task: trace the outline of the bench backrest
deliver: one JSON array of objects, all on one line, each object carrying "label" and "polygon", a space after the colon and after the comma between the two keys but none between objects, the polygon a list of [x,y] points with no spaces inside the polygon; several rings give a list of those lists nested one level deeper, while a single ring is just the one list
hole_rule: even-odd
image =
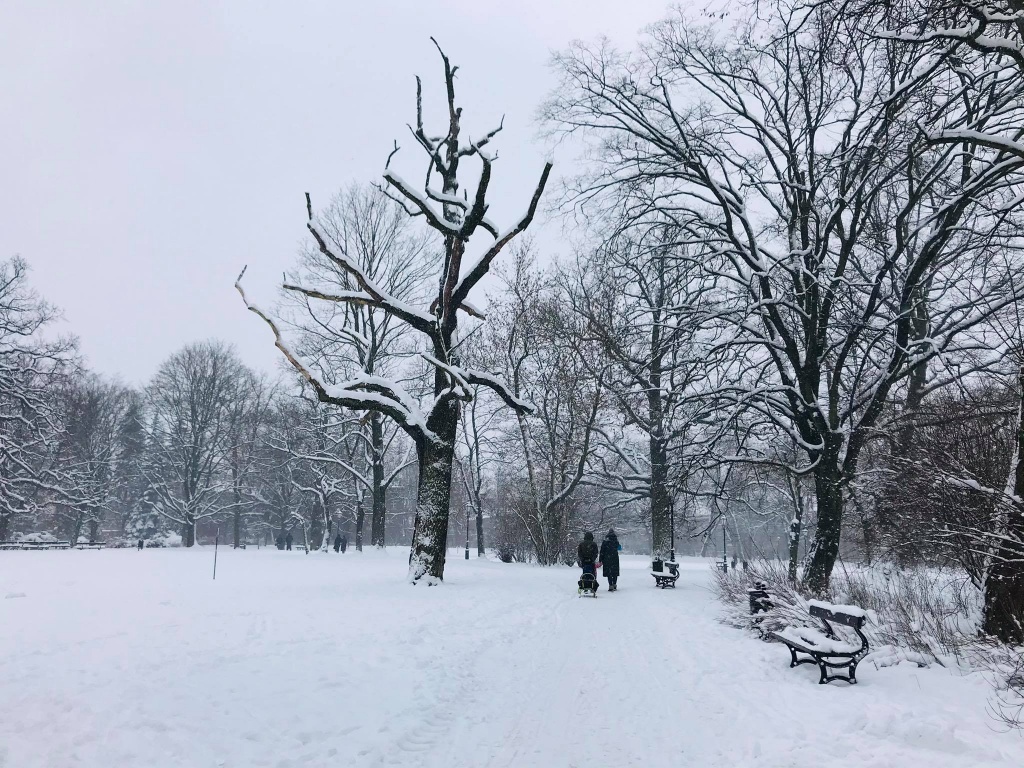
[{"label": "bench backrest", "polygon": [[855,615],[825,608],[818,605],[810,605],[809,612],[811,616],[834,622],[857,629],[861,628],[866,620],[863,615]]}]

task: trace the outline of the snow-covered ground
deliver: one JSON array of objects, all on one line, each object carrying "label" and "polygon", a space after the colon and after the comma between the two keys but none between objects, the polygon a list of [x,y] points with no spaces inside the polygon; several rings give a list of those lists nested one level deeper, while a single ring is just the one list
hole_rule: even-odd
[{"label": "snow-covered ground", "polygon": [[627,559],[619,593],[578,600],[574,571],[451,558],[443,587],[410,586],[404,582],[406,551],[337,554],[220,549],[217,580],[211,581],[213,550],[0,552],[0,766],[7,768],[205,766],[432,766],[712,768],[806,766],[915,766],[941,768],[1024,765],[1024,738],[995,731],[985,712],[988,688],[979,676],[964,677],[939,669],[861,667],[859,686],[817,685],[817,668],[788,669],[788,651],[719,624],[706,562],[687,563],[677,590],[654,590],[643,559]]}]

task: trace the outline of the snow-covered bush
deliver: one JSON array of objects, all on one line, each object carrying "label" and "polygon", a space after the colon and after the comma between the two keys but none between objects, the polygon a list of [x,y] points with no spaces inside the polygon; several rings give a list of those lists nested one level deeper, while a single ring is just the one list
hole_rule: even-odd
[{"label": "snow-covered bush", "polygon": [[181,547],[183,543],[181,534],[173,532],[162,532],[145,541],[145,546],[149,548]]},{"label": "snow-covered bush", "polygon": [[[922,665],[961,666],[978,651],[977,629],[981,606],[979,594],[966,577],[938,569],[896,569],[859,567],[852,569],[836,569],[828,598],[835,603],[857,605],[867,610],[868,619],[863,629],[871,645],[870,660],[882,667],[906,660]],[[787,564],[776,561],[760,561],[751,564],[746,572],[716,573],[715,580],[719,596],[727,607],[724,619],[729,625],[753,629],[765,636],[786,626],[811,624],[807,602],[814,596],[788,581]],[[764,581],[775,607],[755,624],[749,613],[748,592],[754,581]]]},{"label": "snow-covered bush", "polygon": [[25,543],[30,543],[49,544],[58,542],[58,538],[49,532],[34,532],[23,534],[15,534],[13,541]]}]

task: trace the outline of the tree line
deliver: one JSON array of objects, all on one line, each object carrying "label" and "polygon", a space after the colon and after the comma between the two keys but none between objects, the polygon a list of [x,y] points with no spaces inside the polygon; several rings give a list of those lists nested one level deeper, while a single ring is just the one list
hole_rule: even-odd
[{"label": "tree line", "polygon": [[[442,51],[445,124],[433,131],[425,127],[423,86],[418,78],[412,140],[424,152],[423,184],[410,184],[394,169],[404,156],[396,143],[377,191],[434,237],[426,272],[404,296],[367,271],[306,199],[314,248],[344,279],[325,289],[305,278],[285,283],[310,311],[363,344],[356,317],[375,313],[408,332],[410,364],[384,376],[367,368],[339,379],[329,360],[307,358],[272,314],[248,305],[269,324],[286,359],[326,403],[385,416],[415,443],[419,476],[411,579],[441,579],[460,431],[468,460],[464,484],[477,507],[490,475],[494,534],[510,551],[548,563],[568,559],[575,533],[598,520],[630,519],[648,530],[654,556],[671,555],[675,522],[722,528],[741,547],[759,520],[783,521],[792,574],[814,592],[826,592],[839,556],[965,559],[986,597],[986,630],[1019,638],[1024,597],[1019,475],[1021,338],[1019,308],[1024,96],[1022,13],[1019,0],[833,1],[812,2],[748,2],[704,17],[678,9],[650,27],[629,51],[604,42],[574,45],[553,59],[559,82],[542,106],[541,123],[552,138],[582,151],[550,198],[570,229],[571,252],[547,270],[531,267],[525,231],[547,186],[551,165],[544,167],[525,215],[502,228],[487,216],[497,128],[464,140],[454,67]],[[469,296],[493,265],[505,283],[482,312]],[[964,439],[936,456],[935,417]],[[913,484],[945,489],[933,505],[905,493]],[[993,431],[1001,435],[983,461],[971,452]]]},{"label": "tree line", "polygon": [[[621,526],[656,557],[670,557],[677,546],[707,552],[719,532],[739,557],[779,557],[810,592],[824,593],[839,559],[958,565],[985,595],[987,633],[1020,641],[1024,614],[1024,514],[1022,469],[1021,205],[1024,201],[1024,9],[1018,0],[833,0],[745,2],[713,16],[674,10],[625,51],[605,42],[573,45],[553,59],[559,82],[542,105],[541,123],[552,139],[581,151],[556,185],[546,163],[520,219],[493,222],[488,199],[501,127],[468,133],[457,93],[457,68],[441,49],[440,127],[427,125],[424,88],[418,77],[409,140],[421,152],[416,185],[397,171],[408,155],[396,142],[379,183],[348,187],[322,208],[306,195],[308,242],[285,277],[278,306],[261,308],[235,283],[246,306],[268,326],[288,372],[272,387],[217,344],[193,346],[170,359],[147,388],[133,394],[72,372],[70,342],[26,342],[52,311],[37,299],[25,333],[15,310],[5,343],[33,365],[10,365],[8,440],[3,521],[41,506],[88,529],[99,510],[129,505],[180,526],[187,544],[200,520],[229,520],[237,532],[251,514],[304,520],[314,543],[347,510],[361,536],[368,512],[371,542],[382,544],[396,488],[410,504],[411,580],[443,579],[446,551],[466,513],[481,553],[487,543],[501,558],[567,563],[583,528]],[[564,219],[568,247],[552,255],[525,235],[543,201]],[[88,417],[88,382],[124,399],[124,419]],[[67,398],[56,405],[47,382],[73,379],[82,391],[79,417]],[[69,439],[78,423],[113,437]]]}]

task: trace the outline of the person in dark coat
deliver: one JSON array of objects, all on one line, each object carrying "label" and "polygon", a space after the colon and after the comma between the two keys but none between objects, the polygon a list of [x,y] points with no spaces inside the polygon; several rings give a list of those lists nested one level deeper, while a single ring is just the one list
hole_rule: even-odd
[{"label": "person in dark coat", "polygon": [[347,549],[348,541],[346,535],[342,534],[341,537],[341,542],[340,547],[341,553],[345,553]]},{"label": "person in dark coat", "polygon": [[286,550],[290,551],[292,550],[293,538],[290,532],[286,535],[285,540]]},{"label": "person in dark coat", "polygon": [[276,547],[280,550],[284,550],[285,546],[285,539],[283,534],[279,534],[275,540]]},{"label": "person in dark coat", "polygon": [[603,575],[609,580],[609,591],[617,591],[617,579],[620,573],[619,552],[621,548],[614,530],[610,529],[607,534],[601,545],[600,552],[600,560],[603,566]]},{"label": "person in dark coat", "polygon": [[333,549],[336,553],[340,551],[342,546],[342,536],[339,532],[334,539]]},{"label": "person in dark coat", "polygon": [[584,535],[584,539],[578,546],[578,563],[581,568],[584,575],[589,574],[595,577],[594,583],[596,586],[596,561],[599,553],[599,549],[594,539],[593,533],[588,531]]}]

